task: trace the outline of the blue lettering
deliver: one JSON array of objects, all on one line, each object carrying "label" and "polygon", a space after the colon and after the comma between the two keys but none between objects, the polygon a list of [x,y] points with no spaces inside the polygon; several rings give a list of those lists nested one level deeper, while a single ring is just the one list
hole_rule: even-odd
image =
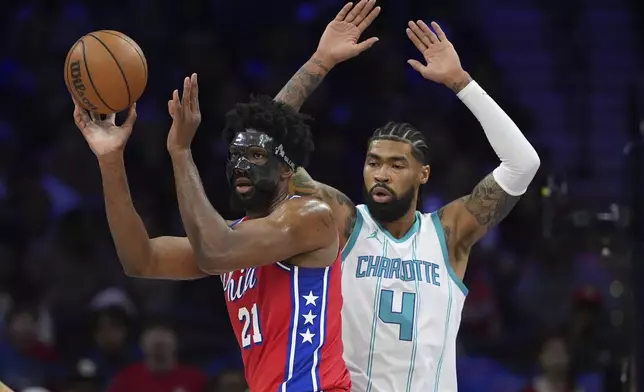
[{"label": "blue lettering", "polygon": [[438,273],[439,267],[437,264],[433,263],[432,262],[431,269],[431,283],[437,286],[440,286],[439,278],[440,276]]},{"label": "blue lettering", "polygon": [[389,267],[391,261],[390,259],[385,257],[381,257],[380,259],[380,263],[378,268],[377,275],[379,277],[385,277],[388,275],[387,271]]},{"label": "blue lettering", "polygon": [[[440,265],[435,263],[417,259],[411,260],[403,260],[399,258],[391,259],[383,256],[367,255],[357,256],[357,262],[355,274],[356,278],[381,278],[401,280],[405,282],[417,281],[424,282],[437,286],[441,286],[440,279]],[[246,291],[246,288],[240,288],[233,284],[232,286],[223,282],[227,292],[234,289]],[[241,281],[244,286],[252,286],[250,282]],[[233,293],[232,296],[237,297],[239,293]],[[224,276],[221,281],[224,281]]]},{"label": "blue lettering", "polygon": [[431,271],[430,273],[432,263],[424,261],[422,262],[425,268],[425,276],[426,282],[431,283]]},{"label": "blue lettering", "polygon": [[400,258],[396,258],[391,260],[391,267],[390,272],[388,277],[392,279],[394,274],[396,279],[401,279],[400,269],[401,265],[401,260]]},{"label": "blue lettering", "polygon": [[356,278],[360,278],[367,277],[366,273],[362,268],[363,263],[367,262],[369,258],[368,256],[359,256],[358,258],[356,272]]},{"label": "blue lettering", "polygon": [[403,271],[403,276],[402,280],[405,281],[413,281],[416,279],[415,272],[413,264],[411,260],[404,260],[402,261]]},{"label": "blue lettering", "polygon": [[416,278],[417,280],[422,282],[423,281],[421,268],[422,262],[423,264],[422,260],[412,260],[415,266],[415,270]]},{"label": "blue lettering", "polygon": [[374,259],[374,256],[369,256],[369,261],[368,266],[366,272],[367,276],[371,277],[375,276],[378,264],[379,264],[381,256],[376,256]]}]

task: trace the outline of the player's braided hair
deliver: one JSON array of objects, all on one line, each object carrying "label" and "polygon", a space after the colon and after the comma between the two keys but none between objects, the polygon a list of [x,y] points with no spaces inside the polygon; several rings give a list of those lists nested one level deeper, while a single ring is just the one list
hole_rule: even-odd
[{"label": "player's braided hair", "polygon": [[237,133],[252,129],[265,133],[273,138],[279,144],[281,143],[289,158],[293,160],[296,166],[307,166],[310,155],[314,150],[314,144],[309,125],[310,117],[295,110],[291,107],[283,103],[274,101],[270,96],[251,96],[249,103],[237,103],[234,108],[227,113],[223,137],[226,142],[230,143]]},{"label": "player's braided hair", "polygon": [[405,142],[411,145],[413,156],[423,165],[427,165],[429,157],[429,150],[427,142],[423,133],[408,123],[389,122],[382,127],[376,129],[369,140],[369,144],[375,140],[389,140]]},{"label": "player's braided hair", "polygon": [[[389,122],[381,127],[376,129],[369,140],[368,144],[375,140],[390,140],[408,143],[412,148],[412,155],[423,165],[429,165],[429,148],[424,134],[409,123]],[[417,210],[423,211],[422,200],[422,185],[419,189],[417,201]]]}]

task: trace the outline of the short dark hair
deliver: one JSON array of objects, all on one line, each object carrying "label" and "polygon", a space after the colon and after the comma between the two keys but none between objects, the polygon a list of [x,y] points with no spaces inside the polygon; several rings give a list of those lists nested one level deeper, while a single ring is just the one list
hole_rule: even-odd
[{"label": "short dark hair", "polygon": [[310,117],[297,111],[284,103],[274,101],[271,97],[259,95],[253,95],[248,103],[237,103],[233,109],[226,114],[226,123],[223,133],[223,138],[227,143],[231,143],[236,134],[251,129],[265,133],[274,139],[277,144],[282,144],[287,156],[298,166],[307,166],[310,155],[314,150],[314,144],[309,125]]},{"label": "short dark hair", "polygon": [[375,140],[389,140],[405,142],[411,145],[413,156],[423,165],[429,164],[429,148],[424,134],[408,123],[401,123],[392,121],[381,127],[376,129],[369,140],[369,144]]}]

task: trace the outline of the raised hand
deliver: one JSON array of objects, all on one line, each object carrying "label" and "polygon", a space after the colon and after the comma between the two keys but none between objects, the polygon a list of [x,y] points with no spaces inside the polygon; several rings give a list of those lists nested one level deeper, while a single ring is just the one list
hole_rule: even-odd
[{"label": "raised hand", "polygon": [[373,37],[359,43],[358,42],[361,35],[370,25],[376,18],[381,11],[381,7],[375,7],[376,0],[360,0],[355,6],[351,3],[347,3],[336,16],[335,19],[328,24],[321,38],[316,52],[334,65],[340,63],[356,56],[368,49],[379,40]]},{"label": "raised hand", "polygon": [[183,91],[180,101],[178,90],[174,90],[172,99],[168,101],[168,107],[169,113],[173,121],[167,140],[167,148],[169,152],[189,149],[197,129],[201,122],[201,115],[198,96],[198,85],[197,74],[193,73],[191,76],[184,79]]},{"label": "raised hand", "polygon": [[107,115],[105,119],[101,119],[100,114],[94,113],[89,113],[78,104],[78,102],[74,101],[75,105],[74,112],[74,120],[76,125],[82,133],[94,154],[99,158],[106,155],[116,152],[121,152],[124,148],[131,134],[137,116],[136,111],[136,104],[132,105],[129,110],[127,118],[121,126],[115,125],[115,114]]},{"label": "raised hand", "polygon": [[452,44],[448,39],[439,25],[435,22],[430,23],[434,31],[421,20],[416,22],[410,21],[406,30],[407,35],[421,53],[426,61],[426,66],[415,60],[408,60],[409,64],[426,79],[446,85],[454,90],[459,91],[471,80],[468,74],[463,70],[457,53]]}]

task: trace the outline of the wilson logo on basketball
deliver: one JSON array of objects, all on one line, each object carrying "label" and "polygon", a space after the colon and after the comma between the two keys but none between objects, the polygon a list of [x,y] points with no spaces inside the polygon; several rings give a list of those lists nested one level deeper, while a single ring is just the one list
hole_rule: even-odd
[{"label": "wilson logo on basketball", "polygon": [[81,78],[81,66],[80,61],[76,60],[70,63],[70,67],[69,71],[72,79],[72,83],[73,87],[77,94],[77,97],[86,108],[90,110],[96,110],[97,108],[85,95],[86,88]]}]

